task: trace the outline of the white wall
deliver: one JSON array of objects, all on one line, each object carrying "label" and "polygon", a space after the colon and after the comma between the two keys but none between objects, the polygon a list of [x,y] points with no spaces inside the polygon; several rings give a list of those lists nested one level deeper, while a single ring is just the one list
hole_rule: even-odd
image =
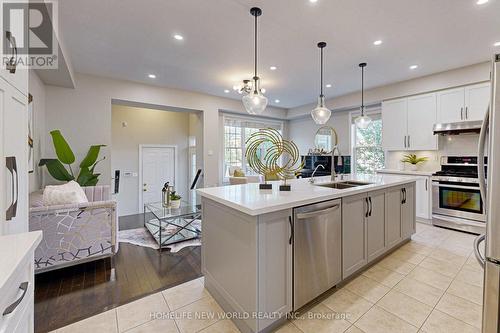
[{"label": "white wall", "polygon": [[[321,126],[315,124],[311,117],[309,116],[296,119],[288,121],[288,138],[297,144],[301,155],[306,155],[310,148],[314,148],[314,141],[316,132]],[[342,155],[350,155],[350,123],[349,112],[345,111],[341,112],[333,112],[330,119],[325,126],[331,126],[338,132],[339,146]]]},{"label": "white wall", "polygon": [[[219,110],[228,110],[242,114],[246,114],[241,101],[217,97],[204,94],[160,87],[127,81],[106,78],[82,74],[76,74],[76,89],[47,86],[47,131],[53,129],[61,129],[80,159],[85,155],[90,145],[95,144],[105,144],[109,146],[103,152],[108,158],[100,164],[97,171],[102,173],[100,184],[111,184],[111,162],[109,157],[111,141],[111,100],[115,99],[162,106],[182,108],[203,111],[203,130],[204,182],[205,186],[214,186],[219,184],[220,144],[219,138],[221,134],[218,118]],[[264,115],[282,119],[286,118],[286,110],[268,107]],[[46,157],[54,156],[52,149],[45,148]]]},{"label": "white wall", "polygon": [[36,73],[31,69],[29,72],[29,92],[33,97],[34,127],[34,172],[29,174],[29,191],[31,192],[42,188],[43,180],[43,168],[38,167],[38,163],[44,154],[46,142],[46,123],[45,125],[46,117],[46,90],[45,86]]},{"label": "white wall", "polygon": [[[435,91],[453,87],[475,83],[490,80],[490,62],[488,62],[473,65],[418,78],[392,84],[370,89],[365,91],[365,102],[367,105],[379,103],[384,100],[406,96],[418,94],[425,92]],[[334,110],[351,109],[359,107],[361,99],[360,91],[335,98],[327,100],[326,104]],[[290,109],[288,112],[288,118],[291,119],[308,114],[314,107],[314,103]],[[369,73],[367,73],[367,80],[369,83]]]},{"label": "white wall", "polygon": [[[138,204],[140,192],[139,187],[139,177],[126,177],[123,172],[139,173],[139,144],[150,144],[173,145],[177,146],[177,165],[178,169],[176,183],[176,191],[184,198],[188,198],[188,154],[189,132],[189,112],[172,112],[160,110],[155,110],[126,106],[112,105],[112,125],[111,165],[112,171],[119,169],[121,173],[120,190],[117,199],[119,216],[136,214],[141,211]],[[127,123],[126,127],[121,126],[123,122]]]}]

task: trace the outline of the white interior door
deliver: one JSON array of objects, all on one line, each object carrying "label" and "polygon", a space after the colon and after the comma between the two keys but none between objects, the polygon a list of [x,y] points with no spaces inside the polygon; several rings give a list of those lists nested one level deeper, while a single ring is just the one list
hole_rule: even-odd
[{"label": "white interior door", "polygon": [[169,182],[172,187],[176,185],[175,173],[176,161],[176,148],[171,146],[159,147],[150,147],[144,146],[141,147],[142,165],[142,189],[141,193],[142,197],[142,203],[144,204],[156,202],[160,202],[162,198],[162,189],[165,183]]}]

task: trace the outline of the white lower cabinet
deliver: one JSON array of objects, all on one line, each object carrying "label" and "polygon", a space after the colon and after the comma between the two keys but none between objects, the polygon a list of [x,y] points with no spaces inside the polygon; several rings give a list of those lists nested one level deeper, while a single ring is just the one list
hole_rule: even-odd
[{"label": "white lower cabinet", "polygon": [[431,178],[428,176],[421,176],[416,183],[415,194],[416,203],[415,207],[416,211],[416,218],[428,220],[432,218],[432,203]]},{"label": "white lower cabinet", "polygon": [[342,237],[343,279],[347,278],[364,267],[369,263],[379,258],[392,248],[410,237],[415,231],[415,185],[409,184],[372,192],[342,198]]}]

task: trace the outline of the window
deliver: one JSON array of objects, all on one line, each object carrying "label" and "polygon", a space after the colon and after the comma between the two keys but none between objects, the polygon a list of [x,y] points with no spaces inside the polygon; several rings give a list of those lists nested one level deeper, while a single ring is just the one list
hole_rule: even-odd
[{"label": "window", "polygon": [[[223,145],[223,160],[224,172],[223,177],[224,182],[228,181],[230,167],[240,167],[246,175],[255,175],[256,173],[249,167],[245,157],[246,146],[245,142],[251,134],[256,132],[260,129],[265,128],[272,128],[276,129],[282,133],[283,127],[283,123],[278,121],[263,120],[255,118],[232,116],[224,116],[223,117],[224,128]],[[261,154],[265,154],[266,149],[265,145],[261,149]]]},{"label": "window", "polygon": [[384,168],[385,160],[384,152],[382,148],[382,120],[380,112],[370,112],[369,116],[373,119],[367,129],[360,129],[355,126],[354,119],[359,115],[359,111],[351,114],[352,123],[351,127],[352,139],[352,154],[353,160],[352,167],[354,173],[374,173],[378,170]]}]

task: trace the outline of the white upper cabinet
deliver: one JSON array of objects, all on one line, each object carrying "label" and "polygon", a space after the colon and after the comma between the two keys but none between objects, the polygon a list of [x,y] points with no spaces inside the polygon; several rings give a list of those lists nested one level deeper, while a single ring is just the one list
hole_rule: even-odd
[{"label": "white upper cabinet", "polygon": [[465,120],[465,109],[464,102],[465,88],[461,87],[462,88],[457,88],[441,91],[437,93],[438,118],[438,122],[442,123],[446,123],[459,122]]},{"label": "white upper cabinet", "polygon": [[415,96],[408,98],[407,120],[408,128],[407,148],[411,150],[438,150],[438,140],[437,136],[433,135],[433,127],[437,120],[437,113],[436,94],[434,93]]},{"label": "white upper cabinet", "polygon": [[465,114],[466,120],[483,120],[491,98],[491,94],[490,83],[484,83],[471,86],[465,87]]},{"label": "white upper cabinet", "polygon": [[482,120],[486,112],[490,99],[490,83],[482,83],[463,87],[445,90],[437,93],[438,109],[438,122],[445,123],[465,121]]},{"label": "white upper cabinet", "polygon": [[433,135],[433,126],[436,122],[436,94],[433,93],[383,102],[382,107],[383,133],[383,149],[390,151],[413,150],[438,150],[438,145],[437,137]]},{"label": "white upper cabinet", "polygon": [[[4,54],[4,61],[0,62],[0,76],[4,78],[8,82],[26,96],[28,95],[28,70],[26,67],[19,65],[15,65],[18,63],[20,55],[17,54],[17,49],[20,38],[13,33],[15,32],[6,31],[2,31],[0,40],[2,41],[2,45],[6,44],[11,46],[12,50],[13,50],[11,54]],[[1,6],[3,1],[0,1]]]},{"label": "white upper cabinet", "polygon": [[407,98],[395,100],[387,101],[382,102],[382,121],[383,125],[382,134],[382,145],[384,150],[405,150],[407,145],[406,141],[407,137]]}]

